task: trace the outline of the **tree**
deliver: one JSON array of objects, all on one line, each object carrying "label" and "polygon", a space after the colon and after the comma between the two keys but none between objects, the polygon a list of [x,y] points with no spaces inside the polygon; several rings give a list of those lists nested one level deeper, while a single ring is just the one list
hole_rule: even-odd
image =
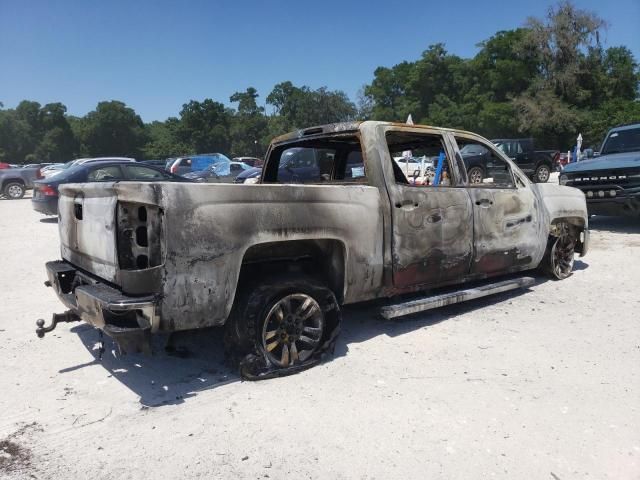
[{"label": "tree", "polygon": [[250,87],[244,92],[236,92],[230,97],[230,101],[238,103],[237,111],[232,119],[230,132],[232,145],[231,150],[233,156],[262,156],[266,148],[264,138],[267,128],[267,119],[264,115],[264,108],[257,105],[258,94],[256,88]]},{"label": "tree", "polygon": [[132,108],[126,106],[122,101],[105,101],[99,103],[94,111],[87,114],[83,121],[84,125],[80,128],[81,139],[90,155],[95,157],[102,156],[124,156],[139,157],[142,149],[147,140],[142,120]]},{"label": "tree", "polygon": [[192,100],[184,105],[180,113],[180,123],[177,131],[179,140],[190,147],[192,152],[197,153],[229,152],[230,147],[230,137],[229,132],[230,114],[221,103],[206,98],[203,102]]}]

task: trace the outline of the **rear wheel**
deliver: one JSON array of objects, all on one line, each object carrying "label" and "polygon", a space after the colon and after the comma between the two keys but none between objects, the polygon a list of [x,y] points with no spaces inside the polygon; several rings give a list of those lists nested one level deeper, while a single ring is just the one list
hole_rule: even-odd
[{"label": "rear wheel", "polygon": [[477,166],[474,166],[468,170],[468,179],[470,184],[481,184],[484,178],[484,172],[482,168]]},{"label": "rear wheel", "polygon": [[550,168],[547,164],[543,164],[538,166],[534,174],[534,179],[536,183],[545,183],[549,180],[551,172]]},{"label": "rear wheel", "polygon": [[10,182],[5,185],[3,192],[5,197],[12,200],[15,200],[23,198],[25,194],[25,188],[23,184],[19,182]]},{"label": "rear wheel", "polygon": [[323,353],[333,348],[339,329],[340,311],[334,294],[318,280],[302,275],[290,276],[281,276],[243,287],[236,301],[226,327],[225,344],[227,352],[235,363],[239,363],[241,375],[250,380],[286,375],[311,367],[319,362]]}]

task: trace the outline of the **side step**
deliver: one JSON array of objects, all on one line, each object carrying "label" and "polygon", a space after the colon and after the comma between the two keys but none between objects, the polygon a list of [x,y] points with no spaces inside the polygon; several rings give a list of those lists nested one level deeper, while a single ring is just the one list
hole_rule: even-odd
[{"label": "side step", "polygon": [[382,317],[386,319],[391,319],[432,309],[479,298],[520,288],[526,288],[532,286],[535,281],[533,277],[521,277],[519,278],[487,284],[481,286],[423,298],[393,305],[383,307],[380,312]]}]

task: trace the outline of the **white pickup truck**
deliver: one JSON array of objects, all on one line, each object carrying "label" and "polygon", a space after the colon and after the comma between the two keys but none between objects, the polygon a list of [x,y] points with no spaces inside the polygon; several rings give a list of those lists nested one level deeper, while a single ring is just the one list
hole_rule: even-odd
[{"label": "white pickup truck", "polygon": [[[532,183],[521,170],[489,141],[467,131],[369,121],[313,127],[276,138],[269,147],[260,182],[254,185],[120,182],[61,186],[59,227],[62,259],[47,263],[48,282],[70,311],[55,316],[48,327],[39,319],[38,334],[42,336],[60,321],[84,320],[113,338],[124,351],[145,350],[151,334],[226,325],[226,347],[246,378],[260,378],[294,372],[317,363],[333,346],[339,331],[341,306],[382,297],[400,298],[400,302],[382,307],[381,315],[390,318],[531,284],[532,278],[511,275],[506,279],[487,279],[540,267],[559,280],[571,275],[575,253],[587,254],[588,222],[584,195],[576,189],[556,185]],[[480,145],[488,150],[498,173],[478,184],[470,184],[460,150],[466,145]],[[394,159],[409,150],[413,157],[437,158],[434,177],[428,185],[412,185]],[[294,184],[279,163],[293,148],[301,161],[311,162],[306,174],[297,173]],[[420,299],[402,300],[403,293],[430,292]]]}]

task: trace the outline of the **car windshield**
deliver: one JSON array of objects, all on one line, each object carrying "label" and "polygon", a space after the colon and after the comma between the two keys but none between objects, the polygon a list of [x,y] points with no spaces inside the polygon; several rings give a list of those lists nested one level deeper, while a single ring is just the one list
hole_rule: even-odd
[{"label": "car windshield", "polygon": [[612,132],[607,138],[601,150],[601,154],[611,154],[616,153],[640,151],[640,127]]}]

